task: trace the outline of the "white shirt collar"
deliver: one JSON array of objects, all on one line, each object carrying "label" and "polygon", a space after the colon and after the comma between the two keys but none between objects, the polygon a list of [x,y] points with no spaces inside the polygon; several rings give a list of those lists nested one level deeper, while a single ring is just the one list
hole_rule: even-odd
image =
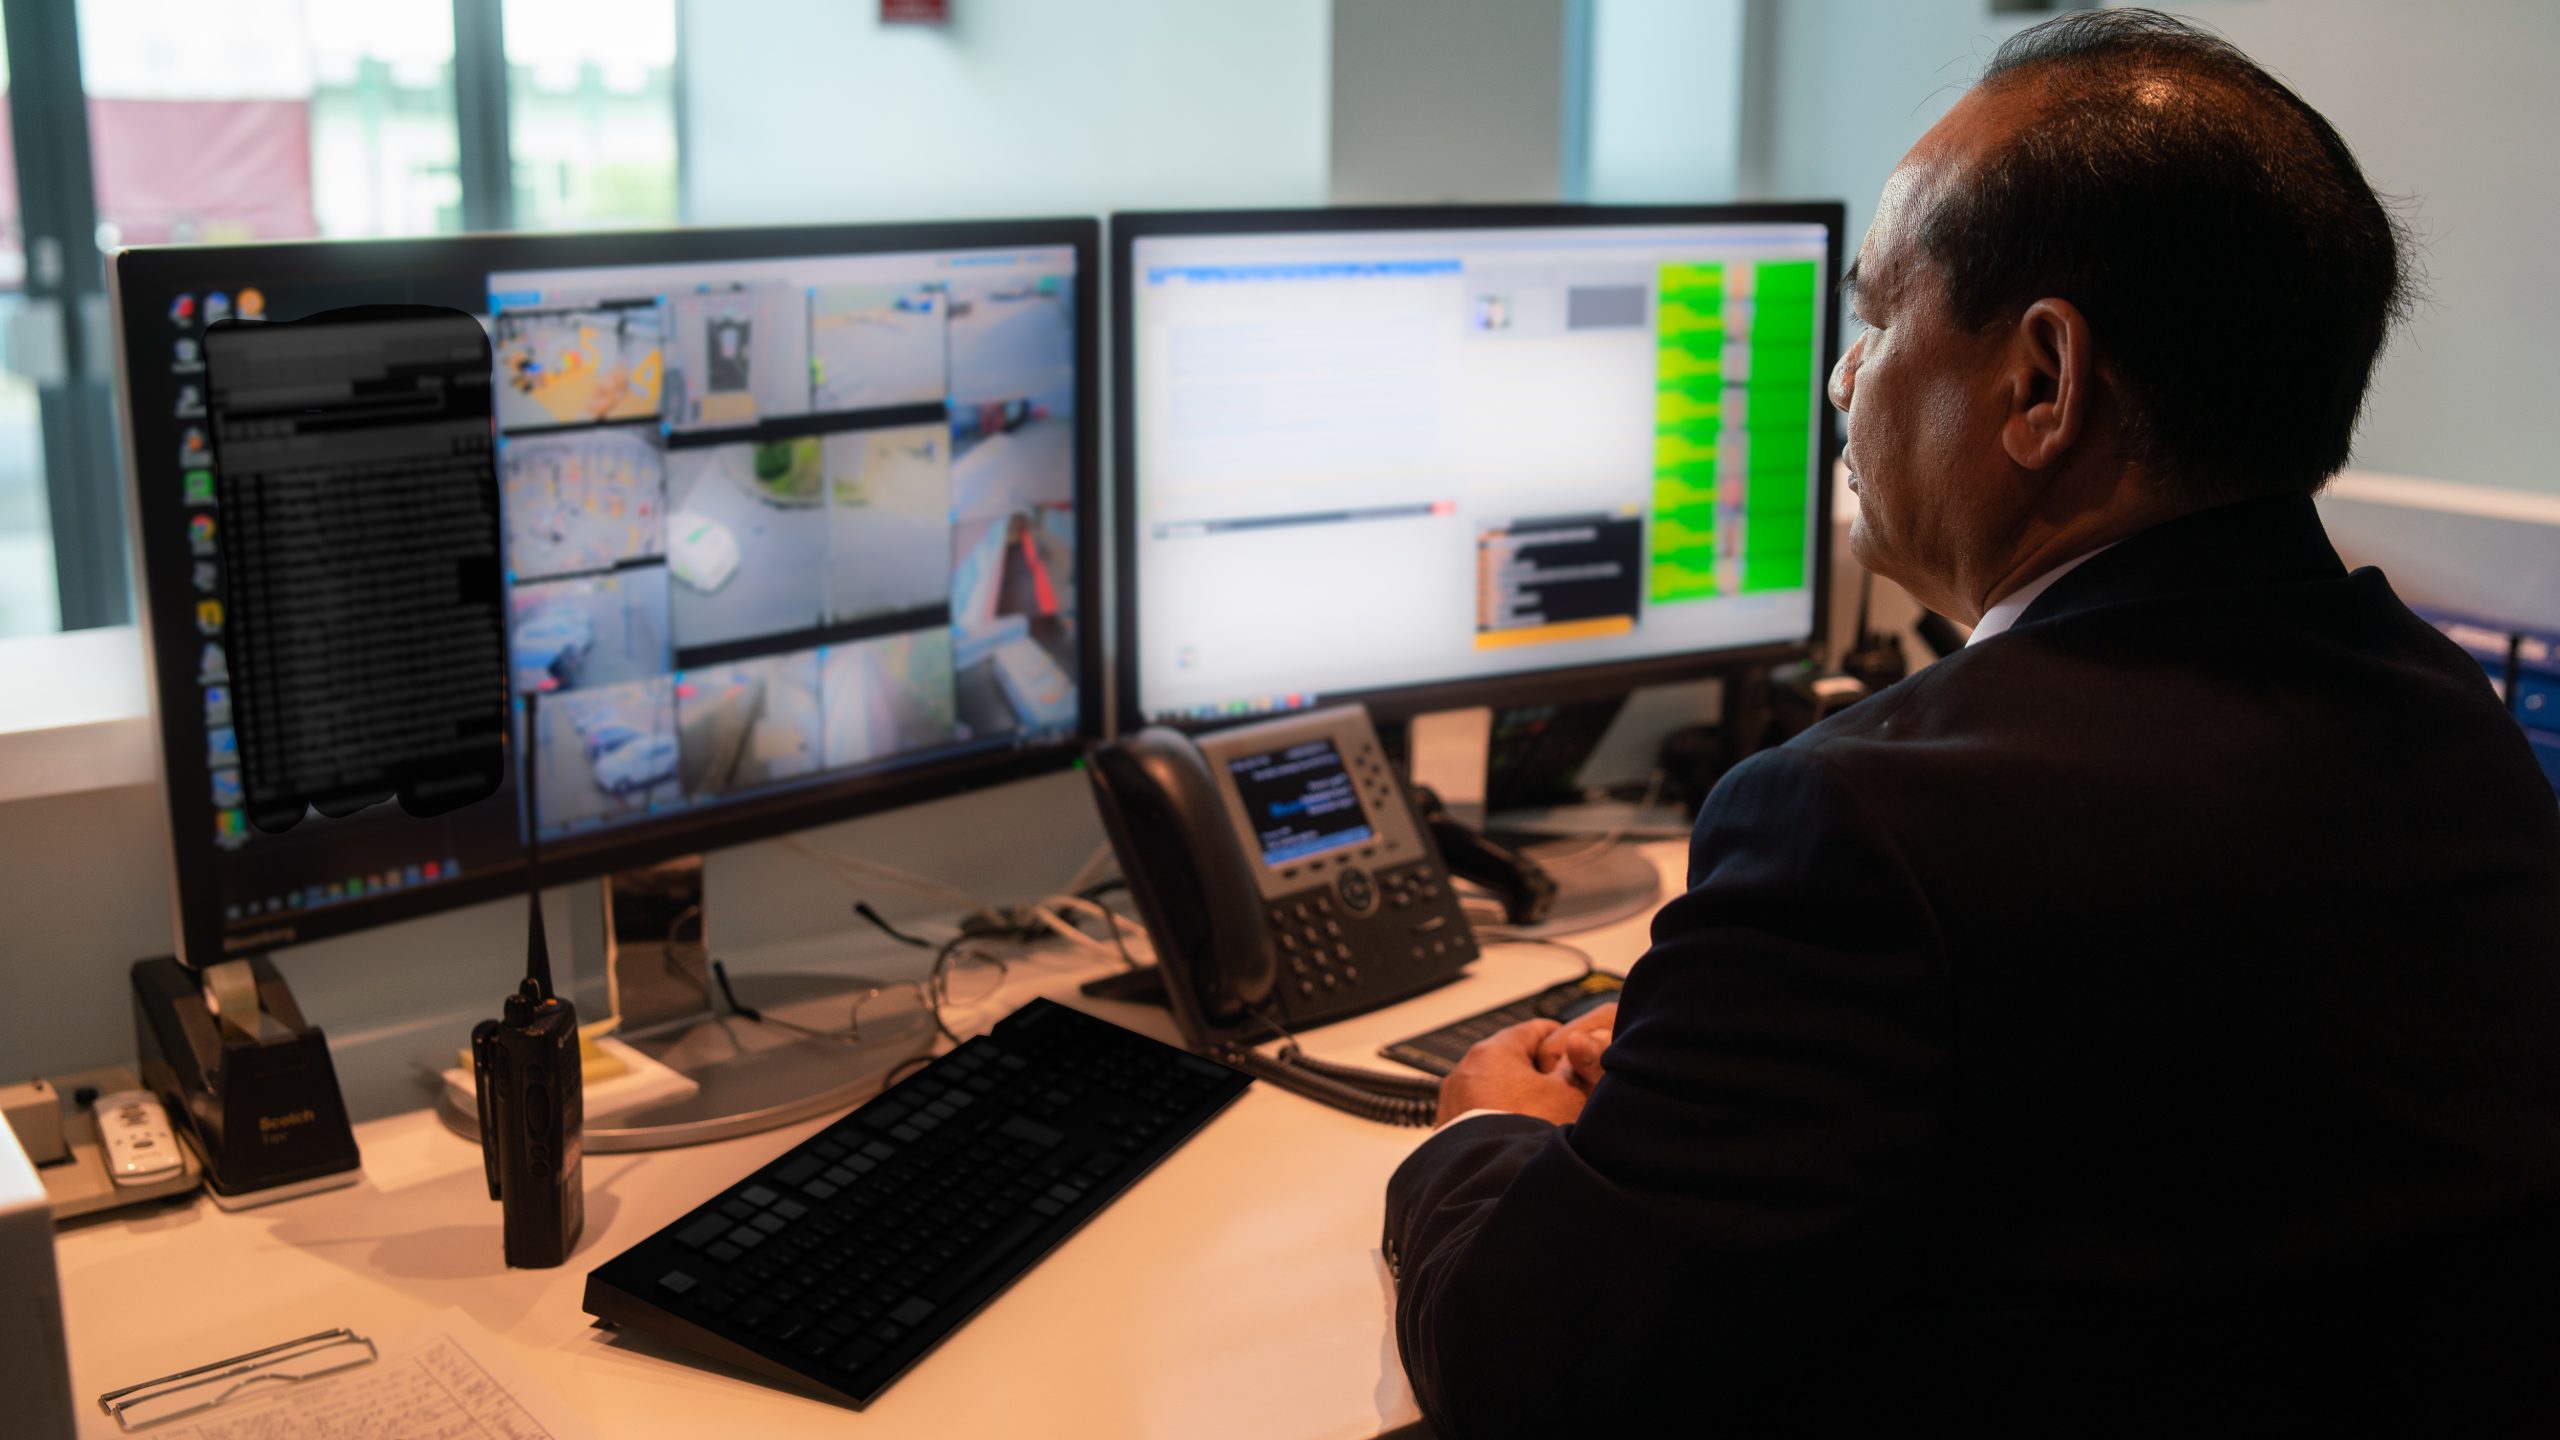
[{"label": "white shirt collar", "polygon": [[1980,619],[1967,641],[1968,645],[1976,644],[2004,632],[2015,624],[2028,607],[2057,581],[2087,561],[2113,547],[2112,543],[2083,553],[2054,566],[1992,606]]}]

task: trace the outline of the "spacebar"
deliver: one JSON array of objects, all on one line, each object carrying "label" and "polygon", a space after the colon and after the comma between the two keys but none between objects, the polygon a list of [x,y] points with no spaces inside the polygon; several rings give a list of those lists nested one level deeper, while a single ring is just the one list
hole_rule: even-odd
[{"label": "spacebar", "polygon": [[937,1306],[946,1304],[989,1272],[1009,1260],[1049,1222],[1035,1215],[1023,1217],[990,1237],[975,1257],[941,1273],[920,1290],[920,1294]]}]

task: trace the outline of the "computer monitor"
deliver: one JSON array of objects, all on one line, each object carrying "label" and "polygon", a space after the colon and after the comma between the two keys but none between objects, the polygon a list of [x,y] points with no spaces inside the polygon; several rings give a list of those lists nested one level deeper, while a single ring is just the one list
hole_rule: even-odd
[{"label": "computer monitor", "polygon": [[[525,785],[537,786],[543,880],[597,876],[1068,764],[1103,727],[1093,597],[1097,515],[1095,222],[1068,220],[150,248],[112,260],[130,503],[170,817],[179,955],[198,966],[522,891],[527,852]],[[510,780],[490,799],[426,820],[387,806],[262,834],[244,819],[221,628],[220,508],[207,454],[206,326],[394,302],[448,306],[483,318],[492,338],[512,689],[540,697],[530,734],[518,698]]]},{"label": "computer monitor", "polygon": [[1807,653],[1823,625],[1832,437],[1825,400],[1844,219],[1839,203],[1643,208],[1418,208],[1116,215],[1112,219],[1120,723],[1195,724],[1356,699],[1382,715],[1575,699]]}]

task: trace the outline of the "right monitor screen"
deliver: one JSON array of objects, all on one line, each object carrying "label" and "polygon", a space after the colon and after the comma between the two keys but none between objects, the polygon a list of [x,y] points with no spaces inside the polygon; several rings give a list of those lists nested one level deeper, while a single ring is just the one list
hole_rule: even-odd
[{"label": "right monitor screen", "polygon": [[1324,700],[1809,642],[1814,624],[1832,233],[1823,223],[1757,222],[1138,234],[1128,244],[1128,496],[1135,710],[1146,720],[1195,721],[1307,707]]}]

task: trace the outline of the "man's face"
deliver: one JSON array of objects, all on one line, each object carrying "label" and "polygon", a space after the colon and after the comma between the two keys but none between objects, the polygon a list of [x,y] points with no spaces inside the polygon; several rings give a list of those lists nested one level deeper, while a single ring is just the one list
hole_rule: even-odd
[{"label": "man's face", "polygon": [[1866,328],[1843,354],[1830,379],[1830,399],[1847,417],[1846,459],[1861,508],[1851,534],[1852,554],[1865,567],[1898,583],[1931,608],[1968,623],[1977,618],[1984,587],[2001,578],[2001,560],[2017,525],[2011,469],[1999,436],[2005,406],[1998,377],[2001,348],[1995,336],[1966,330],[1950,312],[1944,277],[1919,244],[1920,227],[1943,184],[1957,183],[1990,122],[1978,97],[1968,96],[1913,148],[1888,182],[1853,271],[1855,316]]}]

